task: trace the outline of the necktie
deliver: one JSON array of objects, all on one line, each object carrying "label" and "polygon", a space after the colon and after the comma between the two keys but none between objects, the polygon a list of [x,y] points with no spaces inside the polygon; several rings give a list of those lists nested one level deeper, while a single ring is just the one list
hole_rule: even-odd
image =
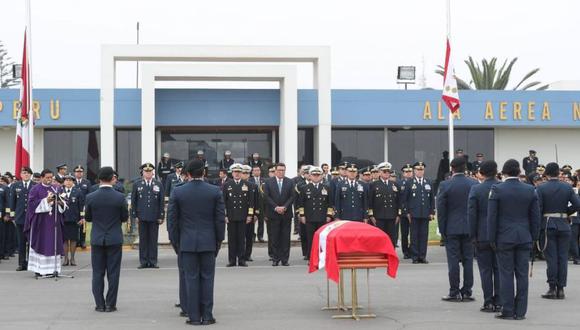
[{"label": "necktie", "polygon": [[282,191],[282,182],[283,184],[282,180],[278,180],[278,186],[280,195]]},{"label": "necktie", "polygon": [[28,182],[25,182],[24,186],[25,184],[25,189],[28,189]]}]

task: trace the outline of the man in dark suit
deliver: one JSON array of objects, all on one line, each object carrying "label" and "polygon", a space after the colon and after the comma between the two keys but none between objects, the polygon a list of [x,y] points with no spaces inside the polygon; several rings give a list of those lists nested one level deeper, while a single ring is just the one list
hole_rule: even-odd
[{"label": "man in dark suit", "polygon": [[168,208],[168,221],[170,242],[175,245],[180,254],[180,261],[185,277],[185,283],[187,300],[186,307],[189,318],[186,323],[194,325],[208,325],[217,322],[213,316],[213,298],[215,267],[215,261],[225,234],[225,219],[223,195],[219,188],[203,181],[204,166],[205,164],[202,160],[194,159],[186,167],[189,182],[175,188],[170,198]]},{"label": "man in dark suit", "polygon": [[[124,195],[112,188],[114,172],[111,167],[102,167],[99,172],[100,187],[97,191],[88,195],[85,204],[85,220],[92,223],[91,240],[92,286],[92,290],[96,305],[95,310],[99,312],[116,312],[116,306],[121,264],[123,236],[122,229],[122,223],[128,220],[127,204]],[[106,274],[108,281],[108,289],[106,299],[104,295],[104,278]]]},{"label": "man in dark suit", "polygon": [[[500,276],[500,301],[502,305],[502,312],[495,318],[523,320],[527,311],[529,264],[532,242],[538,239],[540,223],[540,214],[538,197],[533,186],[520,182],[518,177],[520,173],[520,165],[518,161],[511,159],[504,163],[502,171],[506,177],[505,182],[492,186],[489,197],[488,208],[489,241],[491,246],[496,247]],[[514,298],[514,277],[516,282],[516,294]]]},{"label": "man in dark suit", "polygon": [[[477,184],[477,181],[465,176],[466,166],[466,161],[465,157],[457,157],[452,160],[450,164],[452,172],[452,179],[440,183],[437,199],[437,213],[439,230],[446,243],[445,245],[448,267],[448,272],[450,287],[448,295],[443,297],[442,300],[456,302],[462,301],[467,302],[475,300],[472,296],[473,278],[473,260],[474,254],[471,236],[471,228],[468,220],[467,213],[468,198],[471,187]],[[463,286],[460,290],[460,262],[463,267]]]},{"label": "man in dark suit", "polygon": [[496,177],[497,173],[497,165],[495,161],[485,161],[480,164],[479,169],[480,174],[484,177],[484,181],[478,185],[472,186],[468,200],[468,218],[471,229],[471,238],[475,241],[475,245],[477,253],[477,261],[480,275],[484,301],[483,306],[480,310],[483,312],[499,312],[501,309],[501,303],[499,299],[499,273],[496,255],[489,243],[487,215],[489,193],[492,186],[499,183]]},{"label": "man in dark suit", "polygon": [[547,240],[544,253],[547,265],[547,273],[549,288],[548,292],[541,297],[547,299],[565,299],[564,288],[567,284],[568,255],[571,235],[571,229],[569,221],[569,215],[580,210],[580,199],[570,184],[559,180],[560,169],[558,164],[553,162],[546,165],[545,175],[550,179],[536,188],[539,200],[540,210],[542,217],[542,227],[545,228],[545,233]]},{"label": "man in dark suit", "polygon": [[22,271],[27,270],[28,261],[27,258],[27,245],[28,241],[24,232],[24,227],[28,205],[28,193],[35,184],[31,179],[32,171],[29,167],[23,167],[20,174],[22,180],[13,183],[10,188],[10,208],[10,215],[15,223],[17,228],[18,248],[18,267],[15,271]]},{"label": "man in dark suit", "polygon": [[380,173],[379,179],[371,183],[369,189],[369,216],[372,222],[386,233],[392,241],[393,245],[397,245],[397,225],[400,220],[399,211],[400,213],[400,188],[398,183],[389,180],[392,170],[392,164],[385,162],[378,165],[378,169]]},{"label": "man in dark suit", "polygon": [[295,190],[294,185],[291,179],[285,176],[286,166],[282,163],[277,163],[275,170],[275,176],[267,180],[264,186],[265,210],[269,223],[271,227],[270,231],[272,241],[273,255],[273,266],[278,266],[281,261],[283,266],[289,266],[290,241],[292,214],[292,205],[295,198]]}]

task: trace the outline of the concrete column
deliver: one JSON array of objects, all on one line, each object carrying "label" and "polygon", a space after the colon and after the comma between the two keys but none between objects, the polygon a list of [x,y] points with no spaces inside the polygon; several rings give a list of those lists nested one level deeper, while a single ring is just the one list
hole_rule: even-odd
[{"label": "concrete column", "polygon": [[314,82],[318,92],[318,125],[314,130],[314,162],[318,165],[322,163],[326,163],[331,164],[331,147],[332,141],[331,137],[332,129],[331,102],[330,60],[330,51],[328,48],[318,59],[314,64],[313,68],[314,74]]},{"label": "concrete column", "polygon": [[279,147],[280,161],[286,164],[286,175],[292,177],[296,175],[297,171],[297,155],[298,151],[297,146],[298,135],[297,131],[298,127],[297,120],[297,95],[296,91],[297,87],[296,74],[288,75],[280,82],[280,99],[281,103],[280,120]]},{"label": "concrete column", "polygon": [[386,126],[384,129],[384,155],[383,160],[389,161],[390,162],[388,158],[389,158],[389,152],[388,154],[389,149],[388,142],[388,129]]},{"label": "concrete column", "polygon": [[141,121],[141,148],[142,164],[148,162],[155,164],[156,145],[155,126],[155,80],[148,66],[144,66],[142,70],[141,89],[142,93],[141,100],[142,104]]},{"label": "concrete column", "polygon": [[116,147],[115,138],[114,115],[114,100],[115,78],[115,61],[112,55],[111,57],[103,48],[102,52],[101,63],[101,78],[100,101],[100,141],[101,145],[100,152],[100,156],[101,166],[116,166],[115,157]]}]

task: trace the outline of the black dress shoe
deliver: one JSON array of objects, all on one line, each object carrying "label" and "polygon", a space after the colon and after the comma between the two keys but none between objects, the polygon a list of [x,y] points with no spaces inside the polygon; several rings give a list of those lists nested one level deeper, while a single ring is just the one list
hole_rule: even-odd
[{"label": "black dress shoe", "polygon": [[496,312],[495,306],[494,306],[491,304],[485,304],[484,306],[480,308],[480,310],[481,312],[490,313]]},{"label": "black dress shoe", "polygon": [[194,321],[190,319],[189,319],[185,321],[186,324],[191,325],[200,325],[203,323],[200,321]]},{"label": "black dress shoe", "polygon": [[565,299],[565,295],[564,290],[563,288],[558,288],[556,294],[556,299],[561,299],[559,300]]},{"label": "black dress shoe", "polygon": [[576,259],[578,260],[574,260],[573,263],[575,265],[579,265],[580,264],[580,260]]},{"label": "black dress shoe", "polygon": [[304,255],[303,260],[308,261],[309,259],[306,255],[305,257]]},{"label": "black dress shoe", "polygon": [[189,315],[185,312],[181,311],[179,314],[180,317],[186,317]]},{"label": "black dress shoe", "polygon": [[448,295],[441,298],[442,301],[453,302],[461,302],[462,300],[460,295],[453,296],[449,295]]},{"label": "black dress shoe", "polygon": [[157,264],[153,264],[149,266],[149,268],[158,269],[159,269],[159,266]]},{"label": "black dress shoe", "polygon": [[411,257],[409,255],[405,254],[404,257],[404,259],[410,259]]},{"label": "black dress shoe", "polygon": [[494,306],[495,312],[501,313],[502,309],[502,306],[500,305],[496,305]]},{"label": "black dress shoe", "polygon": [[253,262],[254,260],[250,257],[249,257],[245,259],[247,260],[245,261],[249,262]]},{"label": "black dress shoe", "polygon": [[262,238],[260,238],[257,240],[261,243],[264,243],[266,241]]},{"label": "black dress shoe", "polygon": [[216,323],[216,319],[215,319],[211,318],[213,319],[203,320],[201,324],[204,325],[211,325]]},{"label": "black dress shoe", "polygon": [[514,320],[514,316],[510,315],[506,315],[499,313],[501,314],[496,314],[495,317],[496,319],[509,320]]},{"label": "black dress shoe", "polygon": [[136,268],[140,269],[144,269],[149,267],[145,264],[141,264]]},{"label": "black dress shoe", "polygon": [[462,295],[462,301],[465,302],[471,302],[475,301],[475,297],[474,299],[471,295]]},{"label": "black dress shoe", "polygon": [[105,312],[116,312],[117,310],[118,309],[114,306],[108,306],[105,308]]},{"label": "black dress shoe", "polygon": [[181,307],[181,304],[180,303],[176,303],[175,305],[174,303],[174,307],[179,308]]},{"label": "black dress shoe", "polygon": [[248,267],[247,263],[244,261],[240,261],[239,263],[238,261],[238,266],[243,267]]},{"label": "black dress shoe", "polygon": [[514,320],[524,320],[527,318],[524,316],[514,316]]},{"label": "black dress shoe", "polygon": [[420,259],[420,263],[425,264],[429,264],[429,263],[426,259],[422,259],[421,261]]},{"label": "black dress shoe", "polygon": [[275,267],[279,265],[279,261],[273,261],[272,263],[272,267],[273,266]]},{"label": "black dress shoe", "polygon": [[290,265],[287,261],[283,261],[285,262],[282,262],[282,266],[290,266]]},{"label": "black dress shoe", "polygon": [[419,260],[414,260],[413,259],[412,264],[419,264],[420,263]]},{"label": "black dress shoe", "polygon": [[557,294],[555,289],[554,288],[550,288],[546,293],[541,295],[542,298],[547,299],[557,299]]},{"label": "black dress shoe", "polygon": [[105,312],[106,308],[105,310],[105,307],[101,306],[96,306],[95,309],[95,311],[100,312]]},{"label": "black dress shoe", "polygon": [[18,271],[26,271],[27,269],[26,267],[22,266],[17,266],[19,267],[15,270]]},{"label": "black dress shoe", "polygon": [[235,262],[231,262],[227,264],[226,267],[235,267],[236,265],[236,263]]}]

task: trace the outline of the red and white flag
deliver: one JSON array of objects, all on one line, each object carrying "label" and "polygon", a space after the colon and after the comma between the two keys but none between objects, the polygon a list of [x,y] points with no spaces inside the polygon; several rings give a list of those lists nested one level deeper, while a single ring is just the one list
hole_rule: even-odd
[{"label": "red and white flag", "polygon": [[442,98],[445,103],[453,114],[460,108],[460,103],[457,84],[453,62],[451,56],[451,50],[450,41],[447,37],[446,51],[444,73],[444,83],[443,87]]},{"label": "red and white flag", "polygon": [[29,37],[26,29],[24,37],[24,45],[21,75],[21,82],[20,101],[17,115],[16,128],[15,170],[15,175],[20,179],[21,167],[30,167],[32,150],[33,137],[34,117],[32,109],[32,93],[30,67],[30,58]]}]

